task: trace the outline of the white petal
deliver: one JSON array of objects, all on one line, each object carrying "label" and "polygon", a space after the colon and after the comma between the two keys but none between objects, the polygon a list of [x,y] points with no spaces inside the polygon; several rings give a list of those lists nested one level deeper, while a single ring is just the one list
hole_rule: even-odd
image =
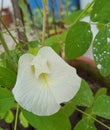
[{"label": "white petal", "polygon": [[25,74],[27,70],[27,68],[30,64],[32,61],[34,57],[33,55],[29,54],[25,54],[21,56],[18,63],[18,70],[19,72],[17,76],[17,79],[23,77],[23,74]]},{"label": "white petal", "polygon": [[[81,79],[77,76],[76,71],[73,67],[70,66],[61,58],[49,47],[44,47],[39,50],[39,51],[37,56],[35,58],[34,56],[30,54],[26,54],[22,56],[21,57],[19,61],[17,81],[13,90],[13,93],[16,100],[22,107],[31,112],[37,115],[41,115],[41,116],[54,114],[55,113],[61,108],[60,103],[69,101],[72,97],[74,97],[78,90],[79,90],[80,84]],[[33,69],[32,65],[34,65],[36,69]],[[43,75],[41,74],[44,73]]]},{"label": "white petal", "polygon": [[23,108],[37,115],[41,115],[39,116],[46,115],[50,115],[55,113],[60,109],[60,105],[56,102],[56,100],[51,92],[50,88],[46,86],[44,86],[41,80],[36,79],[35,75],[34,74],[30,64],[33,59],[33,56],[29,54],[26,54],[22,56],[19,61],[18,72],[18,74],[17,81],[14,88],[13,89],[13,93],[16,100]]},{"label": "white petal", "polygon": [[59,68],[60,73],[58,73],[58,69],[54,71],[54,74],[50,77],[52,77],[51,80],[52,84],[51,89],[58,103],[66,102],[70,100],[75,96],[78,91],[80,87],[81,78],[77,75],[75,69],[71,67],[69,68],[70,67],[66,68],[62,68],[65,66],[61,66],[63,67]]},{"label": "white petal", "polygon": [[31,64],[35,67],[35,75],[37,79],[39,77],[41,73],[50,73],[50,68],[49,68],[47,59],[38,54],[33,60]]},{"label": "white petal", "polygon": [[47,58],[50,65],[51,71],[50,77],[50,81],[52,82],[50,87],[53,94],[58,103],[66,102],[73,98],[78,91],[80,87],[81,78],[76,74],[76,72],[75,68],[74,68],[69,65],[58,55],[49,47],[44,47],[42,48],[41,48],[38,54],[41,55],[43,56],[41,57]]}]

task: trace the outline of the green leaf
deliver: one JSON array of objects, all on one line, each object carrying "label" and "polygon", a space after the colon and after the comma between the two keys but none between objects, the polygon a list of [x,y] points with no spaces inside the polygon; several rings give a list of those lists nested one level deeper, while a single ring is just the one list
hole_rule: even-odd
[{"label": "green leaf", "polygon": [[40,46],[40,45],[39,41],[35,40],[34,41],[30,41],[27,43],[29,48],[35,48]]},{"label": "green leaf", "polygon": [[51,46],[55,52],[59,54],[60,52],[60,44],[56,43],[55,43]]},{"label": "green leaf", "polygon": [[[88,119],[91,119],[91,117],[96,118],[96,115],[93,114],[92,112],[92,107],[86,108],[82,116],[82,118],[88,118]],[[85,115],[84,113],[86,113]],[[86,114],[88,114],[86,115]],[[88,115],[88,116],[87,116]]]},{"label": "green leaf", "polygon": [[5,122],[8,123],[12,123],[14,119],[14,116],[11,110],[9,110],[6,115],[5,118]]},{"label": "green leaf", "polygon": [[[5,52],[4,52],[0,55],[1,61],[2,64],[0,66],[7,68],[16,73],[15,68],[14,69],[13,64],[10,60]],[[23,49],[21,52],[21,49],[15,48],[15,49],[10,51],[12,57],[15,62],[18,63],[19,57],[24,53]]]},{"label": "green leaf", "polygon": [[92,120],[88,118],[83,118],[85,119],[80,120],[77,124],[73,130],[97,130],[95,126],[93,121]]},{"label": "green leaf", "polygon": [[60,43],[64,42],[60,39],[60,35],[55,35],[53,36],[52,36],[48,38],[45,40],[45,44],[46,46],[50,46],[54,49],[56,53],[59,53],[60,51]]},{"label": "green leaf", "polygon": [[95,97],[95,101],[99,96],[103,95],[106,95],[107,93],[107,88],[100,88],[96,93],[94,99]]},{"label": "green leaf", "polygon": [[19,116],[20,122],[24,128],[27,128],[29,125],[27,120],[24,116],[22,112],[21,111]]},{"label": "green leaf", "polygon": [[0,88],[0,112],[3,113],[8,112],[6,111],[11,110],[9,109],[13,106],[14,102],[14,98],[11,92],[4,88]]},{"label": "green leaf", "polygon": [[105,76],[109,75],[110,73],[110,27],[108,26],[106,26],[102,28],[97,34],[94,40],[93,45],[93,51],[94,59],[97,65],[97,67],[102,75]]},{"label": "green leaf", "polygon": [[65,42],[68,31],[68,30],[64,31],[63,33],[59,34],[59,39],[63,42]]},{"label": "green leaf", "polygon": [[45,40],[45,45],[50,46],[54,44],[55,43],[61,44],[65,42],[66,37],[67,33],[67,30],[63,32],[63,33],[55,35],[50,37]]},{"label": "green leaf", "polygon": [[4,129],[0,127],[0,130],[2,130]]},{"label": "green leaf", "polygon": [[71,102],[66,103],[61,109],[67,116],[68,117],[75,111],[75,107],[73,103],[74,102],[69,101]]},{"label": "green leaf", "polygon": [[110,119],[110,96],[102,95],[98,97],[95,101],[93,107],[93,113],[98,116],[100,116],[107,119]]},{"label": "green leaf", "polygon": [[40,48],[36,47],[37,48],[29,48],[28,52],[31,53],[31,54],[36,56]]},{"label": "green leaf", "polygon": [[38,116],[26,111],[27,110],[22,110],[23,114],[30,124],[35,128],[39,130],[70,130],[71,128],[71,127],[68,117],[61,111],[60,111],[57,113],[51,116]]},{"label": "green leaf", "polygon": [[92,21],[97,22],[97,21],[100,22],[106,22],[104,23],[110,22],[110,0],[95,0],[95,5],[94,3],[93,8],[90,16]]},{"label": "green leaf", "polygon": [[45,40],[45,44],[46,46],[50,46],[54,49],[56,53],[60,53],[61,49],[61,47],[65,42],[66,37],[67,33],[67,31],[64,32],[60,34],[56,35],[50,37]]},{"label": "green leaf", "polygon": [[[10,51],[14,61],[17,63],[18,63],[19,58],[23,53],[24,55],[24,53],[23,49],[22,51],[17,48],[13,49],[15,50]],[[8,60],[8,57],[7,58]],[[7,65],[7,67],[8,67],[8,66]]]},{"label": "green leaf", "polygon": [[75,105],[82,106],[90,107],[93,103],[94,98],[93,95],[93,94],[89,86],[86,81],[82,80],[80,89],[76,96],[72,99],[72,101]]},{"label": "green leaf", "polygon": [[0,112],[0,120],[4,119],[7,112]]},{"label": "green leaf", "polygon": [[76,58],[84,54],[88,49],[91,43],[92,39],[92,34],[91,29],[89,24],[85,22],[79,22],[77,23],[70,28],[67,35],[65,45],[65,53],[67,58],[72,59]]},{"label": "green leaf", "polygon": [[12,88],[14,85],[16,81],[16,74],[12,71],[6,68],[2,67],[0,67],[0,86],[9,87],[7,88]]},{"label": "green leaf", "polygon": [[74,23],[74,22],[79,16],[83,11],[84,10],[79,10],[75,12],[74,12],[67,17],[65,17],[64,21],[66,24],[70,24]]}]

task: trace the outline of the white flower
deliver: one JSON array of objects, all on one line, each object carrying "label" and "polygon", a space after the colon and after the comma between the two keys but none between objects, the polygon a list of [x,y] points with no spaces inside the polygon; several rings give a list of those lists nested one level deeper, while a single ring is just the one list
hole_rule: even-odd
[{"label": "white flower", "polygon": [[31,54],[25,54],[20,57],[18,65],[18,71],[17,80],[15,86],[12,90],[16,101],[25,109],[37,115],[44,116],[51,115],[55,113],[59,110],[61,106],[60,104],[64,102],[67,102],[73,98],[78,91],[80,87],[81,78],[76,74],[76,69],[70,66],[59,56],[49,47],[44,47],[39,50],[39,51],[36,57]]}]

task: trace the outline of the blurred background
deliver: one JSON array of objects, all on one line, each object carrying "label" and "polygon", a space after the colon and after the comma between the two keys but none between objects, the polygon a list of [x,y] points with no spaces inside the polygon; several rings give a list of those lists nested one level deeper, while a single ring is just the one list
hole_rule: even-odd
[{"label": "blurred background", "polygon": [[[40,32],[41,34],[42,27],[43,9],[42,0],[0,0],[0,16],[11,32],[14,37],[19,41],[19,35],[24,35],[23,37],[20,37],[21,40],[26,41],[28,37],[28,41],[35,40],[40,34],[37,33]],[[78,10],[83,9],[87,6],[88,3],[92,1],[93,0],[48,0],[49,10],[48,16],[47,27],[48,32],[46,32],[48,36],[51,35],[57,34],[63,32],[66,28],[63,22],[63,19]],[[15,46],[14,42],[7,33],[4,29],[2,25],[0,25],[0,27],[4,32],[4,36],[8,45],[10,49],[13,49]],[[92,59],[93,59],[92,51],[91,50],[91,46],[89,49],[84,55]],[[91,24],[93,33],[95,35],[97,32],[96,26],[92,25]],[[90,20],[89,17],[85,17],[85,18],[81,20],[85,21],[89,21]],[[17,8],[18,5],[21,11],[19,16],[19,14]],[[18,18],[22,19],[23,25],[21,25]],[[22,31],[25,31],[27,38],[25,38],[25,35],[23,33],[21,34]],[[1,45],[0,47],[0,51],[1,53],[3,49]]]},{"label": "blurred background", "polygon": [[[75,11],[79,9],[84,9],[86,5],[90,2],[92,1],[90,0],[50,0],[48,1],[50,13],[52,13],[53,8],[54,10],[54,14],[56,19],[58,19],[58,20],[62,18],[62,17],[65,13],[68,8],[68,13],[74,12]],[[14,22],[13,17],[14,13],[13,12],[12,1],[10,0],[0,0],[0,18],[1,16],[3,20],[9,28],[10,24]],[[30,7],[34,16],[37,18],[35,19],[40,19],[39,16],[41,14],[39,14],[43,7],[42,6],[42,0],[28,0],[27,1]],[[20,5],[24,7],[23,2],[21,2],[22,0],[19,0]],[[26,0],[24,0],[25,2]],[[27,11],[28,13],[28,10]]]}]

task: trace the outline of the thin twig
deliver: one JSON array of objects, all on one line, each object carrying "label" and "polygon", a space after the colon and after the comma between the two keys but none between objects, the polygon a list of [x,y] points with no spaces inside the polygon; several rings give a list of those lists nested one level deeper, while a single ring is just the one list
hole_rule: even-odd
[{"label": "thin twig", "polygon": [[82,12],[76,19],[73,24],[73,25],[77,23],[86,13],[87,15],[87,11],[91,8],[94,3],[94,0],[89,4],[88,5]]},{"label": "thin twig", "polygon": [[54,4],[54,0],[51,0],[52,12],[53,22],[55,33],[56,34],[57,34],[57,30],[56,26],[55,15]]},{"label": "thin twig", "polygon": [[42,37],[42,46],[44,46],[45,39],[46,29],[46,25],[48,13],[48,0],[43,0],[42,4],[43,2],[43,24]]},{"label": "thin twig", "polygon": [[18,116],[19,112],[19,105],[17,103],[16,113],[14,126],[14,130],[17,130]]},{"label": "thin twig", "polygon": [[[11,0],[13,8],[14,13],[15,25],[18,26],[18,25],[22,27],[25,27],[24,22],[22,11],[19,5],[19,1],[17,0]],[[27,43],[28,40],[26,35],[25,28],[21,28],[23,29],[17,29],[17,31],[19,43],[23,44],[23,48],[26,49],[28,48]]]},{"label": "thin twig", "polygon": [[40,35],[38,31],[38,29],[35,23],[34,16],[30,6],[27,0],[24,0],[25,3],[27,7],[30,14],[31,19],[32,23],[32,28],[36,34],[37,39],[41,40],[40,39]]},{"label": "thin twig", "polygon": [[75,108],[76,110],[85,115],[88,117],[89,117],[95,121],[109,130],[110,130],[110,127],[102,122],[98,120],[89,114],[85,112],[78,108]]},{"label": "thin twig", "polygon": [[12,64],[15,71],[16,73],[17,68],[17,64],[16,63],[13,59],[11,55],[10,51],[6,43],[2,33],[0,29],[0,40],[3,47],[8,57]]},{"label": "thin twig", "polygon": [[2,14],[3,6],[3,0],[1,2],[1,10],[0,15],[2,18]]},{"label": "thin twig", "polygon": [[4,27],[10,36],[16,44],[18,44],[16,40],[11,33],[5,24],[0,17],[0,22]]}]

